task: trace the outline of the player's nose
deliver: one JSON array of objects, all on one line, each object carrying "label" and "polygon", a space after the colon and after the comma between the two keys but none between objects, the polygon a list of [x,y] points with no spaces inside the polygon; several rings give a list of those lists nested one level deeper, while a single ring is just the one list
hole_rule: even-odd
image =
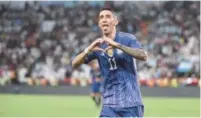
[{"label": "player's nose", "polygon": [[106,17],[105,16],[102,20],[103,23],[106,23],[107,21]]},{"label": "player's nose", "polygon": [[107,24],[107,20],[103,20],[102,23],[103,24]]}]

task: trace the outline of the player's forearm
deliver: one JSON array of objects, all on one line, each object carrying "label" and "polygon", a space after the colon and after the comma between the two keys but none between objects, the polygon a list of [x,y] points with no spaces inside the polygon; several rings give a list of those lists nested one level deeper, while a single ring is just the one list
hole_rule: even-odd
[{"label": "player's forearm", "polygon": [[88,55],[84,52],[81,53],[74,58],[72,62],[72,67],[75,68],[79,66],[84,63],[85,57]]},{"label": "player's forearm", "polygon": [[122,50],[128,54],[136,58],[137,59],[144,61],[146,61],[148,56],[146,51],[145,51],[142,49],[128,47],[124,45],[119,44],[117,47],[118,48]]}]

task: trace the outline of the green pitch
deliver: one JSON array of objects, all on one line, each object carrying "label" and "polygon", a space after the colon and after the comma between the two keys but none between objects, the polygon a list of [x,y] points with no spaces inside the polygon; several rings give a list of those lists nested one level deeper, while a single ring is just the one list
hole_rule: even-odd
[{"label": "green pitch", "polygon": [[[0,94],[0,116],[42,116],[40,117],[47,116],[55,116],[77,117],[81,116],[84,117],[95,116],[99,116],[100,109],[97,108],[89,96],[57,96],[35,95],[12,95]],[[151,117],[156,116],[160,117],[165,116],[178,116],[183,117],[181,116],[189,117],[187,116],[199,117],[200,115],[199,110],[200,112],[200,102],[199,98],[156,98],[146,97],[144,98],[145,110],[145,116]]]}]

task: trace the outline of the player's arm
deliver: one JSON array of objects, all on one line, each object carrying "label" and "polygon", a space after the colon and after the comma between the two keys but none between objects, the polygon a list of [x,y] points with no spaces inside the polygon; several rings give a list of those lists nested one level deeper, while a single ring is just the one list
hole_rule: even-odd
[{"label": "player's arm", "polygon": [[143,61],[146,61],[148,56],[146,51],[140,48],[135,48],[126,46],[118,43],[106,37],[104,37],[104,40],[110,44],[110,45],[119,49],[125,52],[135,58]]},{"label": "player's arm", "polygon": [[90,52],[101,50],[104,50],[100,48],[98,46],[96,46],[104,41],[102,39],[98,39],[93,42],[92,43],[92,44],[88,46],[85,50],[76,56],[72,61],[72,67],[75,68],[79,66],[84,63],[86,58]]},{"label": "player's arm", "polygon": [[117,47],[118,48],[122,50],[128,54],[136,58],[137,59],[144,61],[146,61],[148,56],[147,57],[147,52],[142,49],[138,48],[133,48],[120,44],[118,44]]},{"label": "player's arm", "polygon": [[82,52],[75,57],[72,62],[72,67],[75,68],[79,66],[84,63],[86,56],[87,56],[88,52],[84,51]]}]

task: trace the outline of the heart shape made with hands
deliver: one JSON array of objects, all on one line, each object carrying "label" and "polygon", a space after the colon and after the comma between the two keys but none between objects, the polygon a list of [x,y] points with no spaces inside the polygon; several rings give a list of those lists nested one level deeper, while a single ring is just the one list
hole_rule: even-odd
[{"label": "heart shape made with hands", "polygon": [[114,55],[113,54],[113,47],[111,46],[106,47],[108,48],[103,49],[97,46],[92,49],[95,51],[100,51],[104,52],[110,56]]},{"label": "heart shape made with hands", "polygon": [[104,49],[99,47],[100,46],[96,46],[92,49],[95,51],[101,51],[106,52],[110,50],[110,49],[114,49],[113,48],[112,46],[108,46],[108,47]]},{"label": "heart shape made with hands", "polygon": [[[92,49],[95,51],[101,51],[106,53],[110,56],[114,55],[113,54],[113,46],[109,44],[108,40],[111,40],[109,38],[105,37],[103,38],[101,38],[97,39],[96,44],[96,46]],[[104,49],[100,48],[100,45],[104,43],[107,43],[108,45],[109,46]]]}]

